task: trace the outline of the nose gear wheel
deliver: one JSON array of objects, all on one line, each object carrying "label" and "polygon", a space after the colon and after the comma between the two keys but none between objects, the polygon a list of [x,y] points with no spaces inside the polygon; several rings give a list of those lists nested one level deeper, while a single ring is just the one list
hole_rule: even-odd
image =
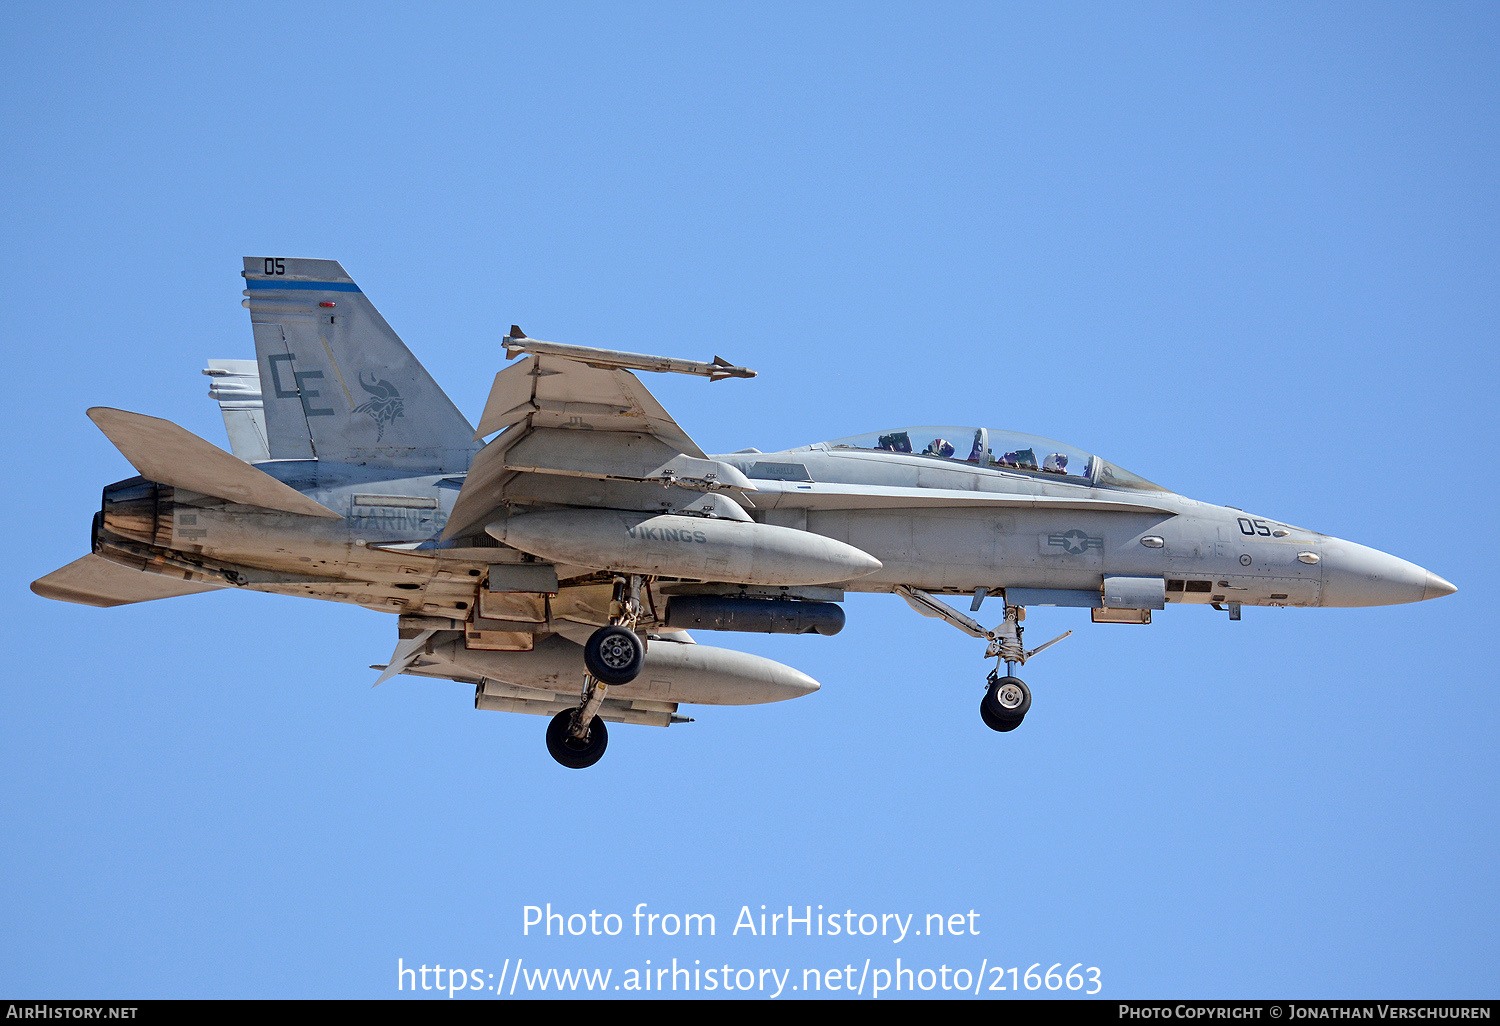
[{"label": "nose gear wheel", "polygon": [[981,718],[991,729],[1002,732],[1009,731],[1020,725],[1031,705],[1031,693],[1023,681],[1013,676],[1000,677],[995,673],[991,673],[986,693],[980,704]]}]

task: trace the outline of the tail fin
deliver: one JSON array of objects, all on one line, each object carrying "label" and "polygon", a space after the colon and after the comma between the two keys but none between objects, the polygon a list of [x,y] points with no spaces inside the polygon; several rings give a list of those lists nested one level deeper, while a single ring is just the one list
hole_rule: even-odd
[{"label": "tail fin", "polygon": [[242,360],[210,359],[202,373],[212,378],[208,394],[219,404],[233,454],[246,462],[253,463],[270,459],[266,435],[258,369],[255,361]]},{"label": "tail fin", "polygon": [[314,459],[442,473],[465,471],[476,449],[472,427],[338,263],[327,259],[244,258],[245,306],[251,311],[269,452],[271,459]]}]

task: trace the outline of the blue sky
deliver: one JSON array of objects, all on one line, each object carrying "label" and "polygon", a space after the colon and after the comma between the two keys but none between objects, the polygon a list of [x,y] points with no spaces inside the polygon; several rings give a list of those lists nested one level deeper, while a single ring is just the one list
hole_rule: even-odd
[{"label": "blue sky", "polygon": [[[11,4],[1,18],[1,328],[9,382],[0,416],[6,436],[9,656],[0,691],[0,993],[48,997],[395,997],[397,961],[500,973],[503,965],[641,969],[670,962],[802,969],[1097,965],[1105,997],[1496,996],[1497,682],[1493,666],[1496,493],[1497,12],[1488,5],[683,5],[131,7]],[[853,596],[839,637],[705,637],[794,664],[823,682],[818,695],[764,708],[694,710],[698,722],[665,730],[621,726],[594,771],[564,772],[545,755],[542,719],[473,712],[466,687],[410,678],[368,688],[394,644],[394,621],[373,612],[256,594],[214,594],[104,611],[39,600],[26,584],[83,552],[101,486],[132,471],[82,413],[101,403],[169,418],[223,445],[202,360],[254,353],[237,272],[243,254],[338,258],[471,419],[478,415],[512,321],[544,339],[750,364],[754,381],[646,380],[705,450],[772,449],[908,423],[980,423],[1061,438],[1184,493],[1359,541],[1425,565],[1461,588],[1437,603],[1363,610],[1167,610],[1148,628],[1091,625],[1077,610],[1036,610],[1033,637],[1078,633],[1025,668],[1035,705],[1022,730],[996,736],[976,716],[985,666],[979,644],[887,597]],[[883,914],[978,913],[979,936],[890,939],[730,935],[741,906]],[[523,907],[548,903],[565,912],[713,912],[716,938],[523,937]]]}]

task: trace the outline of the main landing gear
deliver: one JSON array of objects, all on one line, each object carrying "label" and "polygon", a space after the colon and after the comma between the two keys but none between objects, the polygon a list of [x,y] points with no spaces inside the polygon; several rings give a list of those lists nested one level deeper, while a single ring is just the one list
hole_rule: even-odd
[{"label": "main landing gear", "polygon": [[605,684],[617,685],[628,684],[638,676],[644,664],[645,646],[639,635],[623,626],[611,625],[599,629],[592,634],[584,645],[584,662],[589,673]]},{"label": "main landing gear", "polygon": [[602,756],[608,743],[608,734],[603,720],[596,716],[592,717],[586,728],[581,731],[577,729],[582,719],[578,709],[569,709],[559,713],[549,723],[546,733],[546,743],[549,752],[556,761],[568,768],[581,769],[594,765]]},{"label": "main landing gear", "polygon": [[608,732],[598,712],[603,704],[608,686],[629,684],[643,669],[646,649],[644,640],[634,629],[643,611],[640,599],[642,577],[616,578],[614,607],[617,611],[610,624],[595,631],[584,644],[585,672],[579,707],[559,712],[549,723],[546,734],[547,748],[552,757],[563,766],[575,769],[587,768],[600,760],[607,746]]}]

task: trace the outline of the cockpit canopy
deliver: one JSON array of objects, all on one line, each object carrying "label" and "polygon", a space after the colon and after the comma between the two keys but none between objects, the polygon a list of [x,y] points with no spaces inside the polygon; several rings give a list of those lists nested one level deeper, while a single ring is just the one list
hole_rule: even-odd
[{"label": "cockpit canopy", "polygon": [[1035,435],[977,427],[947,426],[921,426],[858,435],[826,443],[829,449],[853,449],[906,454],[963,463],[1094,486],[1164,491],[1161,487],[1078,448]]}]

